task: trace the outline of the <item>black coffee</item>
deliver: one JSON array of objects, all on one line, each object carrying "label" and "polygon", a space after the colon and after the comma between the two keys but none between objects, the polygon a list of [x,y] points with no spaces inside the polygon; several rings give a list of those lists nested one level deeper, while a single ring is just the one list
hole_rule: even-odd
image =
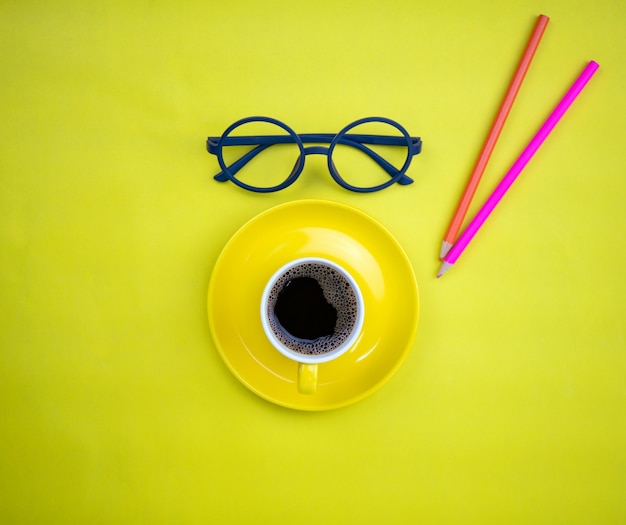
[{"label": "black coffee", "polygon": [[319,338],[333,335],[337,318],[337,309],[324,298],[322,287],[317,280],[311,277],[297,277],[288,281],[279,294],[274,309],[276,319],[287,332],[297,338],[311,341]]},{"label": "black coffee", "polygon": [[350,336],[358,319],[358,302],[355,291],[345,276],[334,268],[320,262],[306,262],[289,269],[277,279],[267,295],[266,313],[270,328],[280,342],[295,352],[306,355],[318,355],[330,352],[341,346]]}]

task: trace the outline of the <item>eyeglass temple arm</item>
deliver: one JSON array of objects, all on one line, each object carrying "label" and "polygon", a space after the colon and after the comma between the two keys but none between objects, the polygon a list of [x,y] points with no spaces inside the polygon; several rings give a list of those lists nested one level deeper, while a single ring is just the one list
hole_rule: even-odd
[{"label": "eyeglass temple arm", "polygon": [[[400,172],[397,168],[383,158],[374,151],[361,143],[352,140],[342,139],[338,143],[353,147],[365,153],[376,162],[392,177],[396,176]],[[413,179],[405,174],[403,174],[398,180],[397,182],[402,185],[407,185],[413,183]],[[420,152],[419,150],[410,152],[411,156]],[[348,137],[353,138],[353,136],[347,135],[345,136]]]},{"label": "eyeglass temple arm", "polygon": [[[251,146],[265,144],[292,144],[297,141],[290,135],[260,135],[256,136],[230,136],[225,138],[223,142],[223,146]],[[407,141],[403,136],[374,135],[368,134],[353,134],[349,133],[344,135],[345,139],[362,144],[367,144],[397,146],[405,146]],[[303,144],[310,143],[331,143],[336,134],[300,134],[298,136]],[[206,147],[207,151],[213,154],[217,154],[220,137],[209,137],[206,142]],[[420,153],[422,143],[420,137],[410,137],[410,146],[412,155]]]},{"label": "eyeglass temple arm", "polygon": [[[272,145],[273,144],[262,144],[249,151],[239,159],[228,167],[228,168],[232,175],[234,175],[256,156]],[[228,175],[223,171],[221,171],[214,176],[215,181],[224,182],[228,180]]]},{"label": "eyeglass temple arm", "polygon": [[[404,145],[407,141],[402,137],[395,137],[357,134],[347,134],[338,143],[353,147],[365,153],[382,167],[392,177],[398,174],[397,169],[374,151],[363,144],[364,143],[383,145]],[[247,136],[245,137],[228,137],[224,145],[258,145],[243,156],[229,167],[229,171],[234,175],[257,155],[272,145],[290,143],[295,142],[292,136]],[[335,135],[331,134],[309,134],[300,136],[303,143],[319,142],[331,142]],[[421,139],[412,136],[409,151],[410,156],[420,153],[421,149]],[[207,150],[212,154],[218,154],[218,138],[209,137],[207,141]],[[397,182],[402,185],[408,185],[415,181],[404,173]],[[228,180],[228,176],[222,171],[214,176],[216,181],[224,182]],[[302,161],[300,154],[294,167],[294,172]]]}]

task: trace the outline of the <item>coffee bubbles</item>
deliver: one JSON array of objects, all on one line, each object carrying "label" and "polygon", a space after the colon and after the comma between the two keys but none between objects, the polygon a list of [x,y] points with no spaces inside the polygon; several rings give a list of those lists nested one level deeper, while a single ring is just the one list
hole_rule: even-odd
[{"label": "coffee bubbles", "polygon": [[304,262],[289,268],[277,278],[269,290],[264,306],[266,319],[273,335],[281,344],[296,353],[307,356],[319,356],[332,352],[340,347],[352,336],[359,317],[359,304],[353,284],[346,276],[335,268],[322,262]]}]

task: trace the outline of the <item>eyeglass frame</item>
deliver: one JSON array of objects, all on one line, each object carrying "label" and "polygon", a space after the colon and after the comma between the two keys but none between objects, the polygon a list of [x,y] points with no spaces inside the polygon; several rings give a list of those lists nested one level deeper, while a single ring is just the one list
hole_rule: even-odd
[{"label": "eyeglass frame", "polygon": [[[413,157],[421,152],[422,142],[419,137],[411,137],[405,128],[393,120],[383,117],[365,117],[349,124],[336,134],[296,134],[294,130],[284,123],[271,117],[255,116],[241,119],[230,125],[220,137],[208,137],[206,141],[206,150],[216,156],[222,171],[213,177],[218,182],[230,181],[242,188],[253,192],[264,193],[279,191],[286,188],[295,182],[304,169],[306,155],[322,154],[327,156],[328,169],[333,179],[342,187],[353,192],[368,193],[381,190],[394,184],[407,185],[415,182],[406,173]],[[272,145],[294,143],[298,146],[299,154],[292,171],[283,182],[277,185],[265,188],[250,185],[236,178],[235,174],[257,155]],[[390,177],[388,181],[372,187],[359,187],[346,182],[339,174],[332,160],[332,153],[338,144],[350,145],[365,153],[378,163]],[[228,136],[235,128],[251,122],[265,122],[282,128],[289,135]],[[365,144],[399,146],[407,146],[407,156],[402,167],[397,169]],[[386,135],[348,134],[353,127],[372,122],[378,122],[390,125],[402,133],[402,137]],[[240,159],[227,166],[223,158],[223,146],[257,146],[243,155]],[[304,146],[305,143],[329,144],[329,146]]]}]

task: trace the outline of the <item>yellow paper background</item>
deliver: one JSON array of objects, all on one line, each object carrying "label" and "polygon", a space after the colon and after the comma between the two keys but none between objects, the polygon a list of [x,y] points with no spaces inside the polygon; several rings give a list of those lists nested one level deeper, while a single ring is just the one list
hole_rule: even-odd
[{"label": "yellow paper background", "polygon": [[[223,2],[162,1],[48,2],[27,0],[0,5],[0,520],[4,523],[241,523],[616,524],[626,522],[626,344],[624,339],[626,150],[622,144],[626,121],[626,5],[616,0],[477,1]],[[411,259],[420,287],[420,325],[414,347],[398,373],[379,392],[345,409],[306,414],[276,406],[250,393],[226,369],[213,345],[206,318],[206,293],[212,268],[227,239],[247,220],[274,205],[303,198],[324,198],[353,205],[377,218],[397,237]],[[321,157],[310,158],[298,183],[281,193],[260,196],[212,180],[218,162],[203,150],[206,135],[218,135],[235,119],[256,114],[279,117],[300,132],[331,132],[360,117],[380,114],[397,120],[425,142],[409,171],[416,183],[370,195],[351,194],[332,183]],[[442,236],[538,14],[552,18],[469,213],[475,212],[589,60],[602,66],[456,266],[442,280],[435,279]]]}]

